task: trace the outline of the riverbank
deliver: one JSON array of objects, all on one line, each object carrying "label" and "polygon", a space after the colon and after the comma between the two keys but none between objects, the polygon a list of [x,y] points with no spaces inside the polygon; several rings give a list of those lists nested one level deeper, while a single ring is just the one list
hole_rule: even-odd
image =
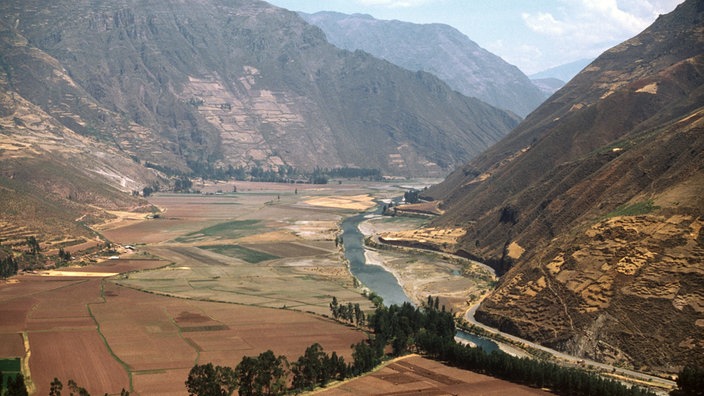
[{"label": "riverbank", "polygon": [[[472,304],[480,299],[492,289],[495,277],[488,267],[446,254],[437,252],[391,246],[387,249],[377,249],[366,244],[364,248],[365,261],[369,264],[379,266],[394,276],[408,297],[417,305],[423,305],[429,296],[439,298],[440,303],[452,312],[465,312]],[[392,217],[375,215],[366,217],[358,226],[365,239],[372,238],[381,233],[409,231],[423,226],[425,220],[414,218]]]}]

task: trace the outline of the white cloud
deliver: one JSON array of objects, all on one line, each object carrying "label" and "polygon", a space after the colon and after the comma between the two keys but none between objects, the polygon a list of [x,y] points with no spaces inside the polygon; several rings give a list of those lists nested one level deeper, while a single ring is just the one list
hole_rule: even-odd
[{"label": "white cloud", "polygon": [[550,56],[556,59],[577,59],[596,56],[612,46],[636,35],[652,24],[658,15],[672,11],[683,0],[560,0],[560,6],[537,12],[527,12],[520,14],[525,25],[531,31],[549,41],[553,52]]},{"label": "white cloud", "polygon": [[586,44],[590,45],[609,42],[616,40],[621,41],[637,34],[649,26],[658,14],[670,12],[682,0],[563,0],[560,15],[556,16],[549,12],[522,13],[522,19],[528,28],[537,33],[560,38],[570,42],[574,45]]},{"label": "white cloud", "polygon": [[532,30],[538,33],[541,33],[549,35],[561,35],[565,33],[565,28],[564,23],[557,20],[554,17],[551,13],[539,12],[535,14],[523,13],[522,17],[527,26]]}]

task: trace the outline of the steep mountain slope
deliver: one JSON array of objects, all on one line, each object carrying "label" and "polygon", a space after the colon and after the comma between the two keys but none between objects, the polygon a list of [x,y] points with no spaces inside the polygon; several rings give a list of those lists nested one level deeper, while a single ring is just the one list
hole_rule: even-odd
[{"label": "steep mountain slope", "polygon": [[441,175],[485,149],[516,126],[519,118],[472,98],[463,97],[431,74],[410,72],[364,53],[343,51],[329,44],[320,30],[305,23],[295,14],[256,0],[149,1],[68,1],[11,0],[0,2],[0,227],[0,240],[5,246],[24,243],[25,236],[34,235],[42,242],[95,237],[87,226],[110,215],[103,210],[148,210],[144,202],[129,194],[149,186],[168,185],[167,176],[202,174],[231,167],[276,169],[284,165],[310,171],[316,167],[373,167],[392,175]]},{"label": "steep mountain slope", "polygon": [[441,24],[431,24],[423,25],[397,21],[378,20],[366,15],[357,14],[349,15],[332,12],[321,12],[313,14],[300,14],[309,22],[323,29],[329,41],[342,48],[354,51],[359,49],[413,71],[423,70],[434,74],[465,95],[478,98],[497,107],[509,110],[524,117],[538,106],[546,97],[519,69],[479,46],[454,28]]},{"label": "steep mountain slope", "polygon": [[379,169],[392,175],[442,174],[491,145],[517,124],[515,117],[478,101],[458,95],[430,74],[409,72],[360,52],[341,51],[325,41],[322,31],[303,22],[296,14],[254,0],[181,2],[177,1],[57,1],[46,7],[42,1],[12,0],[0,5],[5,27],[27,42],[11,44],[30,53],[44,53],[55,61],[61,73],[46,81],[42,72],[18,58],[4,57],[11,84],[20,94],[77,133],[112,142],[126,154],[155,164],[164,169],[184,172],[205,167],[256,166],[275,168],[284,164],[300,168],[354,166]]},{"label": "steep mountain slope", "polygon": [[532,114],[507,137],[429,191],[429,195],[443,200],[446,213],[435,225],[463,225],[467,230],[460,253],[485,259],[506,274],[478,311],[477,318],[513,333],[576,354],[644,369],[674,371],[687,362],[704,365],[704,82],[704,0],[688,0],[670,14],[661,17],[643,33],[604,53]]},{"label": "steep mountain slope", "polygon": [[26,40],[0,22],[0,63],[5,71],[0,76],[0,240],[4,246],[23,245],[26,237],[33,235],[43,244],[50,242],[67,244],[66,237],[76,244],[95,236],[88,226],[109,216],[104,210],[136,210],[146,207],[147,203],[126,193],[160,181],[157,175],[124,155],[111,141],[103,142],[89,136],[82,136],[66,126],[71,125],[82,131],[90,122],[68,111],[58,109],[53,117],[14,89],[21,84],[33,84],[47,92],[46,103],[53,99],[51,88],[64,91],[65,99],[75,102],[77,106],[98,109],[96,103],[80,90],[59,66],[56,60],[27,46]]}]

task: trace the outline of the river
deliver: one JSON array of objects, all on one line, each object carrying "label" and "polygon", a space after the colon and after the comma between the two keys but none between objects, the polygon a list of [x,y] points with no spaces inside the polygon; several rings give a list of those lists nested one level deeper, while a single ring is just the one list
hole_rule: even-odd
[{"label": "river", "polygon": [[[366,212],[345,219],[342,223],[342,234],[345,256],[349,262],[352,274],[366,287],[384,299],[384,304],[388,306],[393,304],[401,305],[405,302],[412,303],[395,277],[382,266],[378,265],[371,265],[366,263],[363,235],[359,230],[359,224],[369,215],[374,212]],[[457,337],[467,340],[489,352],[499,349],[498,345],[489,339],[458,331]],[[378,207],[375,213],[380,214],[382,207]]]}]

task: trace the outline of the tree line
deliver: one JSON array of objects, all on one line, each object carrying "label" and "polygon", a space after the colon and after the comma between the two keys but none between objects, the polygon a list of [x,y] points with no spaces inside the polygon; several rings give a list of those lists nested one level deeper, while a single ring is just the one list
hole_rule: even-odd
[{"label": "tree line", "polygon": [[215,366],[211,363],[196,365],[191,369],[185,384],[190,395],[206,396],[221,395],[232,395],[236,389],[239,395],[253,396],[258,395],[283,395],[291,392],[298,393],[320,386],[324,386],[332,380],[342,380],[348,377],[353,365],[346,364],[343,357],[339,357],[335,351],[328,355],[319,344],[315,343],[306,349],[303,355],[291,364],[284,355],[276,356],[273,351],[268,350],[255,357],[244,356],[240,362],[234,369],[227,366]]},{"label": "tree line", "polygon": [[[295,362],[289,366],[284,356],[274,357],[273,352],[268,351],[256,358],[245,357],[235,370],[206,365],[194,367],[186,384],[191,395],[229,395],[239,388],[239,395],[282,395],[288,392],[296,393],[325,385],[328,381],[361,375],[371,370],[387,358],[414,352],[442,361],[449,365],[492,376],[509,381],[539,388],[546,388],[559,395],[651,396],[655,394],[639,387],[628,387],[620,382],[577,368],[564,367],[550,362],[527,358],[517,358],[499,351],[487,353],[482,349],[459,344],[454,341],[456,331],[454,316],[439,304],[439,299],[430,297],[424,307],[420,308],[407,303],[389,306],[379,305],[364,321],[371,333],[368,339],[352,346],[352,362],[347,365],[341,357],[326,354],[320,345],[314,344]],[[331,312],[340,320],[354,322],[354,305],[341,304],[335,298],[330,304]],[[700,386],[700,372],[690,370],[682,376],[681,390]],[[197,384],[218,384],[219,393],[205,393],[206,385],[195,387],[193,380]],[[701,393],[673,393],[673,395],[701,395]],[[197,374],[204,370],[208,372],[206,376]],[[288,383],[292,384],[287,388],[282,385]]]},{"label": "tree line", "polygon": [[[454,315],[439,304],[439,298],[428,297],[427,303],[420,308],[407,303],[387,307],[380,303],[365,322],[371,333],[367,339],[352,345],[352,362],[348,363],[334,351],[328,355],[320,344],[314,343],[296,360],[291,363],[283,356],[268,350],[255,357],[244,356],[234,368],[207,363],[193,366],[184,382],[189,395],[206,396],[235,394],[253,396],[294,394],[326,386],[329,382],[362,375],[372,370],[385,359],[413,352],[420,353],[449,365],[513,382],[539,388],[546,388],[559,395],[640,396],[655,396],[653,392],[635,386],[629,387],[620,382],[581,369],[561,366],[555,363],[528,358],[517,358],[499,351],[487,353],[481,348],[457,344],[454,339],[456,333]],[[704,369],[687,365],[680,373],[677,381],[678,389],[671,391],[672,396],[704,396]],[[23,378],[19,373],[12,382],[8,381],[7,391],[0,388],[0,395],[27,395]],[[70,379],[67,389],[69,395],[89,396],[87,391]],[[60,396],[64,387],[56,377],[51,384],[50,396]],[[330,302],[331,309],[349,305]],[[123,389],[120,396],[128,396],[129,392]]]},{"label": "tree line", "polygon": [[[360,179],[377,181],[382,179],[381,169],[372,168],[339,167],[331,168],[323,168],[317,167],[311,171],[302,170],[289,165],[282,165],[275,168],[266,168],[260,165],[234,167],[230,164],[226,166],[213,166],[209,161],[201,160],[188,160],[187,165],[192,172],[184,172],[184,171],[145,161],[144,166],[157,170],[171,177],[179,177],[179,181],[186,177],[198,177],[209,180],[231,180],[263,182],[274,182],[291,183],[304,181],[313,184],[326,184],[330,178]],[[141,161],[137,158],[133,158],[137,162]]]}]

